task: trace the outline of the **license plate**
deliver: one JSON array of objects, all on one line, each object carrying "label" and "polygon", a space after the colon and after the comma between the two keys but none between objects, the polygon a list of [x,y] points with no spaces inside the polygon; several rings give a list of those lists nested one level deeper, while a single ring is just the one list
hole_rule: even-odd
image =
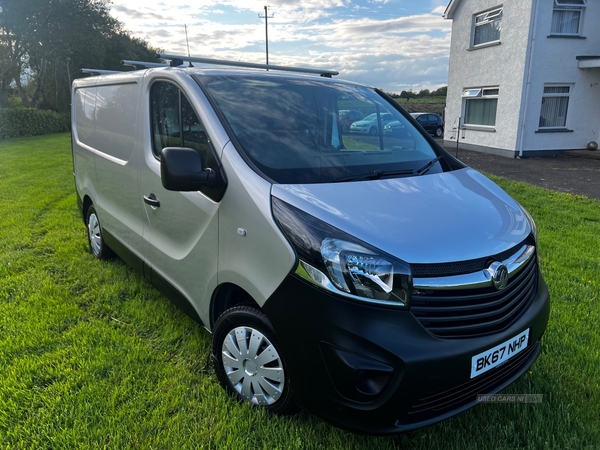
[{"label": "license plate", "polygon": [[480,375],[500,365],[522,351],[527,347],[529,334],[529,329],[526,330],[512,338],[490,349],[476,355],[472,357],[471,370],[471,379]]}]

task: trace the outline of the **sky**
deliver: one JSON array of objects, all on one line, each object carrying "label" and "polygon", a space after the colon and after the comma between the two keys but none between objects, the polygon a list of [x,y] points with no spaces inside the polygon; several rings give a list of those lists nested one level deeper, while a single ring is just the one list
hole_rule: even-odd
[{"label": "sky", "polygon": [[399,93],[403,90],[435,89],[447,85],[451,22],[442,18],[448,0],[278,0],[266,1],[246,0],[112,0],[111,13],[136,37],[144,39],[151,45],[171,54],[187,54],[185,30],[187,24],[189,51],[192,56],[258,63],[265,63],[265,25],[264,6],[268,5],[269,64],[333,69],[340,72],[339,78],[358,82],[376,87],[388,92]]}]

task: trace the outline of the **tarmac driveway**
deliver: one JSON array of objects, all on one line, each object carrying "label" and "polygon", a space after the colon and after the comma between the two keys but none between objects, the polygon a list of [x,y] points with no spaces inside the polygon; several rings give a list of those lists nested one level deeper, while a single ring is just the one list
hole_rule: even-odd
[{"label": "tarmac driveway", "polygon": [[[520,181],[551,190],[585,196],[592,199],[600,200],[600,150],[592,151],[587,150],[568,152],[561,156],[518,159],[459,149],[458,158],[466,164],[477,170],[516,181]],[[456,156],[456,149],[449,146],[447,150]]]}]

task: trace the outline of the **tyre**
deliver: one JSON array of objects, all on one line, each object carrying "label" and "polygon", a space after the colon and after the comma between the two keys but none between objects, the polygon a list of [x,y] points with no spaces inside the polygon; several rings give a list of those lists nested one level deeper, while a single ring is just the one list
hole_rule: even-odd
[{"label": "tyre", "polygon": [[435,136],[439,138],[440,137],[442,136],[443,132],[442,128],[441,127],[437,127],[439,128],[436,128],[435,132]]},{"label": "tyre", "polygon": [[296,407],[293,402],[290,381],[286,372],[284,360],[272,327],[266,315],[252,306],[237,306],[222,314],[215,324],[212,336],[211,351],[216,374],[220,383],[228,393],[240,400],[263,408],[272,413],[281,415],[293,413]]},{"label": "tyre", "polygon": [[373,127],[370,128],[369,133],[372,136],[376,136],[378,134],[377,129],[377,128],[373,126]]},{"label": "tyre", "polygon": [[90,250],[93,256],[98,259],[106,259],[114,255],[111,250],[106,244],[103,238],[102,231],[97,212],[92,204],[87,210],[86,221],[88,241]]}]

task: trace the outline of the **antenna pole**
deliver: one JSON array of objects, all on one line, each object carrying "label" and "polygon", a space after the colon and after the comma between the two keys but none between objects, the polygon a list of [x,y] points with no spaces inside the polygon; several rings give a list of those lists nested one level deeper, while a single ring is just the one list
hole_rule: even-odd
[{"label": "antenna pole", "polygon": [[[189,42],[187,28],[187,24],[184,24],[186,39],[187,48],[188,52],[188,59],[190,56]],[[193,67],[193,66],[191,62],[189,62],[189,67]]]},{"label": "antenna pole", "polygon": [[268,18],[267,7],[265,4],[264,8],[265,14],[265,27],[266,47],[266,62],[267,66],[269,64],[268,55]]},{"label": "antenna pole", "polygon": [[266,47],[266,65],[270,64],[269,63],[268,48],[268,17],[272,18],[275,16],[271,15],[269,16],[268,12],[268,8],[269,8],[266,4],[264,7],[264,16],[259,15],[260,18],[264,18],[265,20],[265,27]]}]

